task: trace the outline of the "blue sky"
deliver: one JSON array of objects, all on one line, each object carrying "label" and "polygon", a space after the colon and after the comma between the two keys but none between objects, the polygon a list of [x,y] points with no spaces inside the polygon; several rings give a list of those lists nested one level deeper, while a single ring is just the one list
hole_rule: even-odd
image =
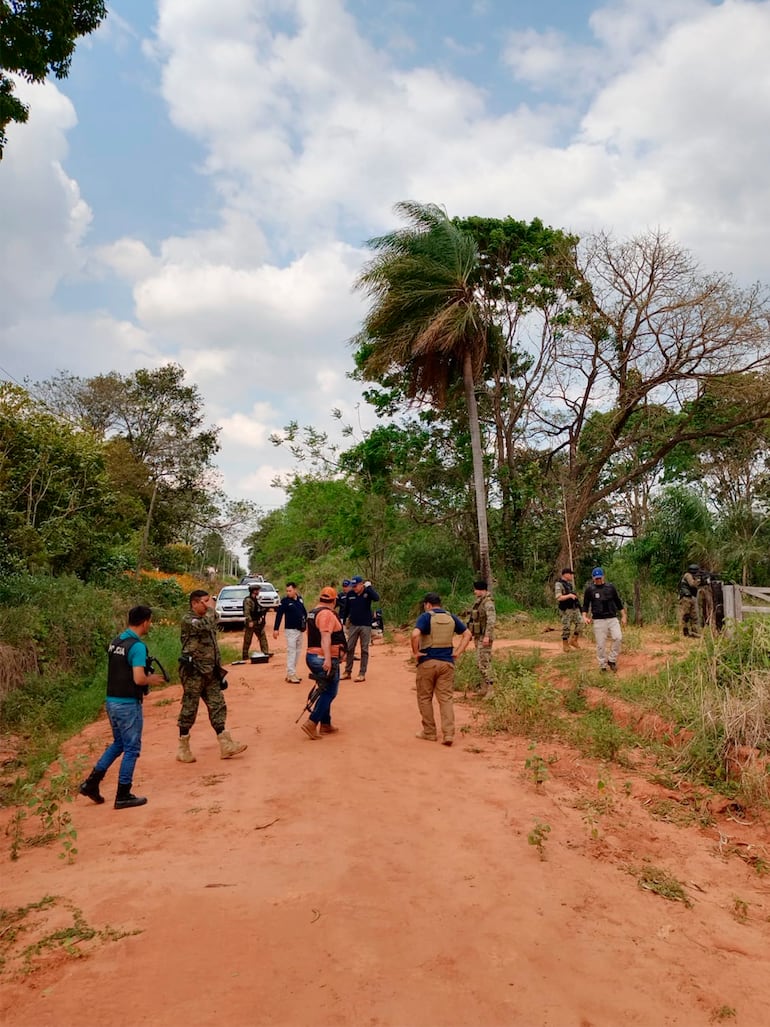
[{"label": "blue sky", "polygon": [[268,438],[292,419],[332,430],[331,408],[366,426],[367,414],[348,375],[351,338],[364,310],[351,287],[365,254],[363,240],[394,226],[393,204],[403,199],[442,203],[451,214],[535,217],[585,235],[604,229],[621,236],[662,226],[710,268],[731,271],[742,281],[769,280],[770,188],[767,183],[770,101],[770,2],[766,0],[531,0],[217,0],[116,0],[102,29],[78,48],[68,81],[18,89],[32,107],[29,125],[10,128],[6,157],[0,164],[0,368],[15,380],[48,378],[61,369],[83,375],[179,361],[203,393],[210,418],[222,426],[221,474],[228,493],[270,508],[283,500],[269,482],[292,463]]}]

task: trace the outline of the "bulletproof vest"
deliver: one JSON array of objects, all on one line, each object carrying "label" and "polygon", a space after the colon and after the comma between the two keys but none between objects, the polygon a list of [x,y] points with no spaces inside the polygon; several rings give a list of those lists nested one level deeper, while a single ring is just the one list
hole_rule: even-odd
[{"label": "bulletproof vest", "polygon": [[144,688],[135,684],[133,678],[133,669],[128,661],[128,655],[131,649],[140,639],[130,638],[123,639],[118,636],[109,644],[107,651],[108,655],[107,698],[126,698],[135,699],[142,703],[144,693]]},{"label": "bulletproof vest", "polygon": [[694,587],[690,585],[685,576],[683,576],[679,584],[679,598],[695,598],[697,595],[697,586]]},{"label": "bulletproof vest", "polygon": [[[560,598],[558,601],[558,606],[560,610],[574,609],[579,607],[579,603],[576,599],[564,600]],[[576,591],[574,583],[571,583],[563,579],[559,579],[558,582],[562,587],[563,594],[575,593]]]},{"label": "bulletproof vest", "polygon": [[422,634],[420,648],[424,650],[432,648],[452,648],[455,631],[455,625],[453,617],[449,613],[430,611],[430,622],[431,630],[429,635]]},{"label": "bulletproof vest", "polygon": [[[316,617],[318,613],[325,609],[333,613],[335,612],[329,606],[317,606],[308,613],[307,622],[307,644],[308,648],[321,648],[322,643],[321,632],[316,623]],[[334,655],[335,646],[339,646],[341,651],[345,651],[347,647],[346,637],[344,632],[341,627],[332,631],[331,635],[332,655]]]}]

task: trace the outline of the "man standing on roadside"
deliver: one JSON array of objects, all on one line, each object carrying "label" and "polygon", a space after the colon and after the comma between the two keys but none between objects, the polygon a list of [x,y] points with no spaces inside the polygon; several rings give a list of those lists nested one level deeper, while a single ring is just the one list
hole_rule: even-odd
[{"label": "man standing on roadside", "polygon": [[700,569],[698,564],[691,564],[681,579],[679,585],[679,623],[683,636],[699,637],[698,608],[697,599],[700,582]]},{"label": "man standing on roadside", "polygon": [[561,620],[563,651],[568,652],[570,647],[577,649],[583,624],[581,603],[577,595],[574,580],[574,573],[572,568],[566,567],[562,570],[561,577],[555,583],[555,595]]},{"label": "man standing on roadside", "polygon": [[355,680],[359,682],[365,681],[368,663],[372,629],[372,602],[379,602],[380,597],[370,582],[359,576],[351,578],[352,589],[347,596],[346,622],[348,626],[347,639],[347,655],[343,679],[351,679],[356,644],[360,642],[360,660],[359,673]]},{"label": "man standing on roadside", "polygon": [[478,669],[482,683],[480,689],[486,697],[492,693],[494,686],[492,667],[492,649],[496,619],[496,610],[493,598],[488,590],[487,580],[480,579],[473,583],[475,599],[468,622],[468,627],[472,634],[474,642]]},{"label": "man standing on roadside", "polygon": [[252,583],[249,587],[249,595],[243,600],[244,630],[242,650],[242,660],[248,660],[252,638],[256,634],[260,644],[261,652],[265,655],[270,655],[265,627],[267,612],[259,603],[260,584]]},{"label": "man standing on roadside", "polygon": [[[422,721],[422,729],[416,737],[423,740],[437,741],[437,733],[433,705],[434,693],[438,702],[442,731],[442,744],[450,747],[453,743],[455,728],[453,704],[454,659],[462,654],[468,646],[472,638],[471,632],[462,621],[442,608],[440,595],[432,592],[426,594],[423,601],[424,612],[419,616],[411,636],[412,651],[417,661],[416,684],[417,699]],[[455,633],[461,636],[457,649],[453,651],[453,641]]]},{"label": "man standing on roadside", "polygon": [[295,582],[287,582],[286,587],[286,595],[281,601],[275,616],[273,635],[274,640],[278,638],[281,621],[285,620],[285,632],[287,656],[286,681],[290,683],[300,683],[301,679],[296,673],[296,665],[301,647],[302,635],[306,628],[307,620],[307,612]]},{"label": "man standing on roadside", "polygon": [[224,680],[217,638],[218,620],[214,598],[204,590],[195,590],[190,595],[190,611],[184,615],[181,625],[181,640],[180,675],[183,687],[182,706],[178,720],[179,742],[176,760],[185,763],[196,762],[190,748],[190,731],[196,720],[200,700],[206,705],[210,723],[217,736],[222,760],[244,752],[248,745],[234,741],[225,728],[227,709],[223,694]]},{"label": "man standing on roadside", "polygon": [[[583,617],[586,624],[593,624],[597,655],[600,671],[606,672],[608,668],[614,673],[617,669],[617,659],[620,652],[622,636],[621,625],[626,625],[626,610],[615,586],[604,579],[604,571],[600,566],[592,570],[592,581],[585,589],[583,603]],[[609,655],[607,651],[607,643],[608,637],[611,641]],[[620,623],[617,617],[620,611]]]},{"label": "man standing on roadside", "polygon": [[99,790],[99,785],[111,765],[122,754],[114,809],[122,809],[146,804],[147,798],[133,795],[131,791],[135,765],[140,754],[143,724],[143,699],[150,686],[164,684],[166,679],[160,674],[147,674],[148,651],[143,639],[151,628],[152,612],[148,606],[140,605],[132,608],[128,615],[128,628],[112,641],[108,648],[106,710],[114,740],[105,750],[88,777],[79,785],[79,792],[99,805],[105,801]]},{"label": "man standing on roadside", "polygon": [[301,730],[312,740],[318,740],[324,735],[336,733],[338,728],[331,724],[331,705],[338,692],[340,657],[344,654],[346,643],[342,624],[334,611],[337,594],[336,589],[330,586],[321,590],[319,604],[309,612],[307,622],[307,644],[306,661],[311,677],[320,691],[307,721],[301,725]]}]

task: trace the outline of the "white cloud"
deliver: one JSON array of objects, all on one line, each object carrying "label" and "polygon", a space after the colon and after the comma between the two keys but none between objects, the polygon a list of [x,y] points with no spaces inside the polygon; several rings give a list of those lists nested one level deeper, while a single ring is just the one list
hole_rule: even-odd
[{"label": "white cloud", "polygon": [[[359,325],[365,304],[350,288],[363,259],[360,240],[393,226],[393,203],[405,199],[440,202],[452,213],[531,218],[582,231],[604,227],[624,234],[659,225],[696,250],[706,265],[770,279],[766,240],[770,226],[770,188],[766,182],[770,143],[762,129],[770,117],[770,3],[745,0],[614,0],[592,13],[590,44],[580,46],[555,30],[526,30],[505,38],[499,58],[532,95],[512,90],[507,108],[473,82],[441,70],[439,60],[408,68],[368,42],[340,0],[159,0],[157,38],[147,48],[160,64],[164,97],[174,123],[205,147],[205,172],[222,207],[214,226],[180,231],[151,248],[142,238],[122,238],[91,253],[86,240],[91,211],[62,167],[75,112],[53,84],[35,90],[30,126],[12,130],[0,192],[0,302],[4,313],[3,344],[22,347],[31,377],[46,377],[60,365],[82,375],[178,360],[202,390],[209,415],[221,425],[226,489],[274,506],[269,480],[292,465],[287,452],[273,449],[267,437],[292,419],[330,430],[329,408],[339,405],[348,421],[357,415],[358,388],[345,376],[353,364],[347,342]],[[55,310],[52,298],[61,282],[84,273],[115,276],[134,296],[131,320],[95,309],[74,315]]]}]

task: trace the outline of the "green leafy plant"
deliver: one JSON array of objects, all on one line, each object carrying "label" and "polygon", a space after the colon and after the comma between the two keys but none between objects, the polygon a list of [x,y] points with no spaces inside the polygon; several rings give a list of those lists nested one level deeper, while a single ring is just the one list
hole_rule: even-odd
[{"label": "green leafy plant", "polygon": [[534,826],[528,835],[528,844],[537,848],[540,859],[545,861],[546,857],[545,847],[551,830],[551,826],[536,819]]},{"label": "green leafy plant", "polygon": [[627,871],[636,877],[640,888],[653,892],[670,901],[680,901],[688,908],[692,908],[693,904],[681,882],[664,869],[648,864],[641,866],[628,866]]},{"label": "green leafy plant", "polygon": [[536,750],[535,743],[532,743],[529,748],[531,754],[525,761],[525,769],[529,771],[536,787],[544,783],[547,779],[549,775],[547,762]]},{"label": "green leafy plant", "polygon": [[[18,859],[21,848],[48,844],[57,840],[61,843],[60,859],[73,863],[78,852],[76,845],[77,835],[70,812],[66,805],[73,801],[72,770],[62,762],[58,771],[50,776],[44,783],[36,785],[28,783],[21,787],[23,805],[16,810],[11,822],[11,846],[10,855],[12,860]],[[23,827],[24,821],[31,818],[38,819],[40,826],[38,833],[25,836]]]}]

